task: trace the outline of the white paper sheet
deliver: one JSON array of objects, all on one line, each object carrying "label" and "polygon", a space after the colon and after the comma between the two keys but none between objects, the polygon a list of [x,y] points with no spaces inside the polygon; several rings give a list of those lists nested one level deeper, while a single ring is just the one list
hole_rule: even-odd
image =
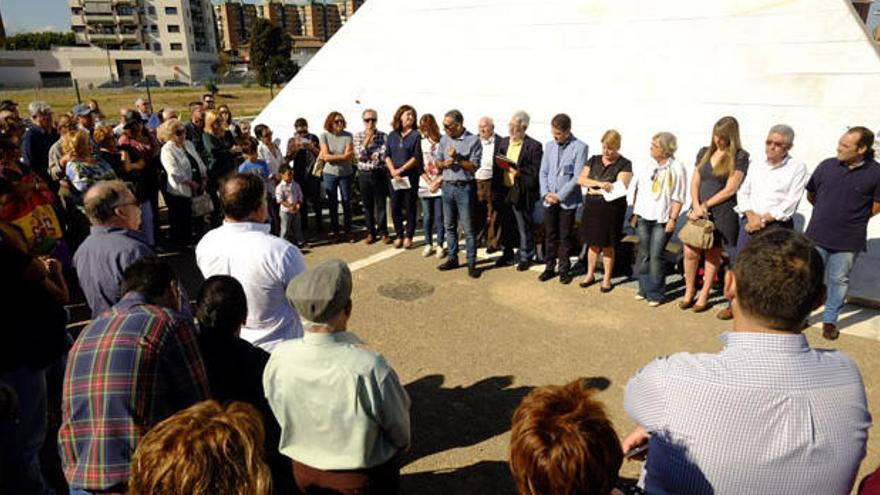
[{"label": "white paper sheet", "polygon": [[613,183],[611,191],[603,191],[602,195],[604,199],[608,202],[610,202],[620,198],[626,196],[627,192],[627,187],[622,181],[618,180]]}]

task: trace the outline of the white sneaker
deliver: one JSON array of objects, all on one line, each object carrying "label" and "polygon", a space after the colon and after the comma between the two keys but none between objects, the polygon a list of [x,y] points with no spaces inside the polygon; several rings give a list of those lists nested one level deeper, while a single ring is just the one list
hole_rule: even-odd
[{"label": "white sneaker", "polygon": [[635,300],[640,301],[645,300],[645,297],[639,294],[636,294],[634,298]]},{"label": "white sneaker", "polygon": [[447,256],[448,252],[448,251],[445,247],[437,250],[436,255],[437,259],[443,259]]},{"label": "white sneaker", "polygon": [[648,304],[649,307],[658,307],[661,303],[658,301],[649,301]]},{"label": "white sneaker", "polygon": [[422,255],[424,257],[428,257],[435,253],[433,252],[435,251],[433,245],[426,245],[423,250]]}]

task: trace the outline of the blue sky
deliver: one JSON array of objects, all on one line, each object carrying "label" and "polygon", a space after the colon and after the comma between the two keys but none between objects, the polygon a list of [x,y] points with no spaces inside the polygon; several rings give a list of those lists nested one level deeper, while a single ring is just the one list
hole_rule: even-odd
[{"label": "blue sky", "polygon": [[[46,30],[65,31],[70,29],[67,0],[0,0],[0,10],[7,33],[13,34],[17,32]],[[880,15],[870,15],[869,20],[869,28],[873,29],[880,20]],[[872,6],[872,11],[880,13],[880,0],[875,0]]]}]

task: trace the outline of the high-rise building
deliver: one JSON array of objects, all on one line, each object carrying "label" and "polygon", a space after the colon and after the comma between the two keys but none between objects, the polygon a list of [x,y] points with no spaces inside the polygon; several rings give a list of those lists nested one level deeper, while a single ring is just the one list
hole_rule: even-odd
[{"label": "high-rise building", "polygon": [[257,6],[261,17],[282,28],[284,32],[292,36],[298,36],[302,35],[302,24],[300,21],[299,11],[295,5],[288,3],[284,0],[263,0],[265,1]]},{"label": "high-rise building", "polygon": [[150,75],[163,74],[171,78],[183,80],[210,77],[211,65],[217,62],[216,36],[210,0],[69,0],[72,28],[78,45],[98,47],[107,51],[107,62],[113,74],[111,59],[116,59],[116,77],[124,82]]},{"label": "high-rise building", "polygon": [[252,4],[244,3],[240,0],[223,0],[222,2],[214,6],[216,18],[219,43],[220,50],[231,53],[236,53],[240,50],[245,49],[250,40],[250,33],[252,25],[257,16],[257,7]]},{"label": "high-rise building", "polygon": [[342,22],[343,24],[348,21],[351,17],[364,2],[364,0],[345,0],[341,3],[342,5],[341,11],[340,13],[342,17]]},{"label": "high-rise building", "polygon": [[305,3],[298,6],[303,26],[303,35],[307,37],[319,38],[325,41],[329,39],[342,25],[342,19],[340,15],[340,5],[330,2],[326,2],[319,0],[310,0]]}]

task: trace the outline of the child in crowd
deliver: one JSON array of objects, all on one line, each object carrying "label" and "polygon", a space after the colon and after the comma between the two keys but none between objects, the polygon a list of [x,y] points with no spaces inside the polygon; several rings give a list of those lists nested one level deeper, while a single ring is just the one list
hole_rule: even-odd
[{"label": "child in crowd", "polygon": [[[259,143],[255,137],[246,137],[239,140],[242,154],[246,160],[239,165],[238,173],[248,173],[257,175],[263,179],[267,197],[267,202],[273,194],[273,188],[269,178],[270,174],[268,165],[265,161],[258,158],[258,149]],[[274,215],[270,214],[268,219],[270,224]]]},{"label": "child in crowd", "polygon": [[293,170],[288,164],[282,164],[279,168],[279,175],[281,179],[275,190],[275,198],[279,206],[280,228],[280,237],[285,239],[301,248],[306,247],[304,240],[301,226],[300,211],[303,198],[302,192],[300,186],[293,179]]}]

